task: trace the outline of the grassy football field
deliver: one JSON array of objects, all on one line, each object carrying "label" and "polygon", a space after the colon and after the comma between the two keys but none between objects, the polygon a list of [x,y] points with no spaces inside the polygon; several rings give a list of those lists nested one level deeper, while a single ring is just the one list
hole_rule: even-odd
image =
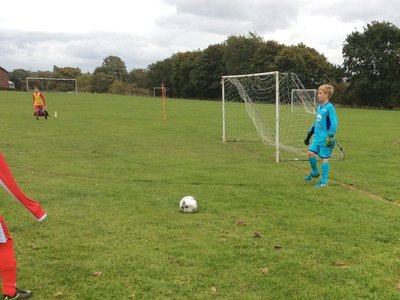
[{"label": "grassy football field", "polygon": [[[5,192],[0,191],[0,212],[7,222],[15,241],[19,268],[19,287],[33,290],[36,299],[348,299],[400,299],[400,112],[350,109],[338,109],[340,139],[347,156],[346,161],[332,162],[330,187],[318,190],[302,180],[309,170],[306,162],[286,162],[275,165],[273,149],[265,147],[261,142],[222,144],[220,102],[173,100],[167,102],[168,121],[162,121],[161,102],[152,98],[100,95],[46,94],[51,119],[37,121],[33,118],[30,93],[0,92],[0,146],[17,180],[26,193],[41,202],[48,213],[48,219],[41,225]],[[193,195],[199,200],[200,212],[189,216],[178,211],[178,202],[183,195]]]}]

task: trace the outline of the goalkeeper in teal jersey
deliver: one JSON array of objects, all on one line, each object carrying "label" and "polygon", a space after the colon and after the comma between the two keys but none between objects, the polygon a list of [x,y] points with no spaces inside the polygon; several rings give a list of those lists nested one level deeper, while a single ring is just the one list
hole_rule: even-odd
[{"label": "goalkeeper in teal jersey", "polygon": [[335,146],[335,135],[337,130],[338,124],[335,108],[331,102],[329,101],[333,95],[334,89],[331,85],[321,85],[318,90],[318,100],[319,104],[317,108],[316,116],[314,124],[310,129],[305,140],[305,145],[309,145],[311,137],[314,136],[308,151],[308,156],[312,171],[309,175],[304,178],[305,180],[309,181],[320,176],[318,168],[316,154],[322,159],[322,177],[320,182],[314,185],[318,187],[324,187],[328,185],[329,163],[329,158],[331,157],[332,151]]}]

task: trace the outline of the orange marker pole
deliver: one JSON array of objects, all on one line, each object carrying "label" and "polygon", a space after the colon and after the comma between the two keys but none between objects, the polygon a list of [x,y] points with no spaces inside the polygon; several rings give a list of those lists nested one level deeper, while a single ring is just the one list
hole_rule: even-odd
[{"label": "orange marker pole", "polygon": [[164,83],[162,83],[162,89],[161,87],[162,97],[162,102],[163,116],[164,120],[167,120],[166,107],[166,97],[165,97],[166,95],[165,90]]}]

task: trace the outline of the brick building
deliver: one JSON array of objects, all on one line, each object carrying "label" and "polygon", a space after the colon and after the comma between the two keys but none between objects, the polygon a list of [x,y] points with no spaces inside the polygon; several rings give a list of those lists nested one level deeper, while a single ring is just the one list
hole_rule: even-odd
[{"label": "brick building", "polygon": [[9,74],[4,68],[0,67],[0,90],[10,89],[9,88]]}]

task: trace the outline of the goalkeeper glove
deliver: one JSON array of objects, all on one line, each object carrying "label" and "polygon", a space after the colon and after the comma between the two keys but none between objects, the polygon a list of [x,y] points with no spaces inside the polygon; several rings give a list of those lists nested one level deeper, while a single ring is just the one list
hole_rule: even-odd
[{"label": "goalkeeper glove", "polygon": [[328,137],[327,137],[325,142],[327,147],[332,147],[332,148],[334,147],[336,142],[334,136],[334,134],[329,134]]},{"label": "goalkeeper glove", "polygon": [[313,134],[310,130],[307,134],[306,139],[305,137],[304,143],[305,145],[309,145],[311,137],[312,137]]}]

